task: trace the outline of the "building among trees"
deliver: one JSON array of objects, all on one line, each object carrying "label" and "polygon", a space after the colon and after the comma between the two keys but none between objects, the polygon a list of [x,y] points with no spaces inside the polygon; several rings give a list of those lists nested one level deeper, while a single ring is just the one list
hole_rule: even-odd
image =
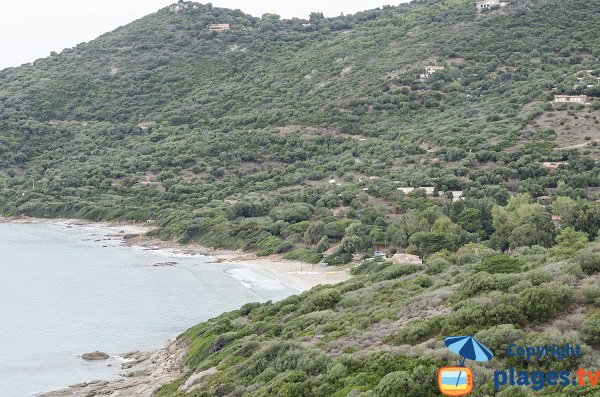
[{"label": "building among trees", "polygon": [[590,98],[586,95],[555,95],[554,98],[554,103],[573,103],[584,104],[588,103],[589,99]]},{"label": "building among trees", "polygon": [[231,29],[231,28],[230,24],[213,24],[209,25],[209,31],[220,32],[227,31]]},{"label": "building among trees", "polygon": [[507,5],[507,3],[499,0],[482,0],[477,2],[476,7],[477,7],[477,11],[480,12],[484,10],[488,10],[494,7],[503,7]]}]

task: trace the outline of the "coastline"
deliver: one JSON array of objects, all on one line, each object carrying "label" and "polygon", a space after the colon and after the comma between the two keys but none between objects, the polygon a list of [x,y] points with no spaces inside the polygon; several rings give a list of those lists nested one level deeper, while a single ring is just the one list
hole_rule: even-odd
[{"label": "coastline", "polygon": [[[220,266],[224,264],[236,264],[242,269],[246,268],[256,270],[260,277],[269,277],[292,289],[302,292],[321,284],[335,284],[346,280],[351,277],[347,269],[321,266],[286,260],[279,255],[260,257],[253,253],[208,248],[195,243],[184,245],[171,241],[166,241],[146,236],[153,229],[150,225],[121,222],[92,222],[83,220],[59,218],[55,219],[25,217],[17,219],[0,217],[0,223],[41,224],[53,224],[67,227],[84,226],[95,226],[115,229],[109,236],[120,239],[123,245],[150,250],[162,251],[174,254],[201,255],[212,259],[205,264],[212,266]],[[124,360],[117,379],[109,380],[95,380],[47,392],[36,394],[36,397],[80,397],[92,395],[131,396],[151,397],[158,388],[177,379],[186,372],[182,362],[188,347],[178,340],[173,342],[168,341],[165,348],[152,352],[132,352],[121,355]]]},{"label": "coastline", "polygon": [[336,284],[347,280],[351,277],[346,268],[332,267],[327,267],[283,259],[280,255],[272,255],[264,257],[260,257],[251,252],[217,249],[206,247],[196,243],[180,244],[174,241],[165,241],[146,235],[155,228],[148,225],[129,222],[95,222],[77,219],[61,218],[52,219],[23,217],[15,219],[0,216],[0,223],[43,224],[63,225],[67,227],[78,226],[96,226],[119,229],[119,234],[112,236],[123,238],[123,244],[132,247],[139,247],[150,250],[161,250],[169,253],[207,256],[215,259],[207,263],[212,265],[227,264],[234,264],[256,269],[292,289],[302,292],[322,284]]},{"label": "coastline", "polygon": [[208,264],[234,264],[256,269],[292,289],[302,292],[322,284],[336,284],[347,280],[351,277],[346,268],[328,267],[283,259],[280,255],[272,255],[264,257],[259,257],[254,253],[248,252],[208,248],[195,243],[182,245],[172,241],[165,241],[143,235],[130,236],[124,240],[126,245],[134,247],[142,247],[146,249],[161,250],[178,254],[201,255],[215,258]]}]

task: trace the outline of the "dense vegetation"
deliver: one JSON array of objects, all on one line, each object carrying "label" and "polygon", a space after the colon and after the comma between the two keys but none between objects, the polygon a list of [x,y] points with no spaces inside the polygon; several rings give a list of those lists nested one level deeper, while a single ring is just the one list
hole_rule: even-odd
[{"label": "dense vegetation", "polygon": [[[423,267],[364,260],[354,270],[355,278],[341,285],[319,288],[276,304],[250,305],[194,328],[182,336],[191,346],[188,358],[190,374],[161,392],[170,396],[193,373],[213,367],[219,368],[191,396],[436,396],[433,374],[450,360],[440,347],[442,335],[473,334],[496,350],[509,341],[572,341],[586,346],[585,364],[600,369],[598,322],[598,234],[600,226],[600,126],[600,17],[600,2],[583,0],[512,0],[507,7],[478,14],[471,0],[423,0],[331,19],[313,13],[308,20],[283,20],[271,13],[258,18],[234,11],[183,1],[92,41],[27,65],[0,71],[0,214],[114,220],[157,221],[156,236],[222,248],[253,250],[261,255],[280,254],[289,259],[343,265],[375,250],[414,253],[426,259]],[[593,100],[589,105],[553,105],[554,94],[586,94]],[[476,367],[479,395],[490,395],[489,366]],[[208,31],[210,23],[231,23],[232,30],[220,33]],[[421,78],[426,65],[443,65],[445,69]],[[551,395],[594,395],[588,390],[564,390]],[[405,194],[397,188],[434,186],[433,195],[420,188]],[[527,395],[511,389],[506,396]],[[462,190],[464,201],[452,195]]]},{"label": "dense vegetation", "polygon": [[[276,303],[251,304],[190,329],[180,337],[191,345],[185,361],[191,371],[182,379],[162,388],[160,396],[183,396],[186,389],[192,396],[386,396],[437,396],[436,371],[442,366],[455,363],[457,358],[444,347],[443,337],[449,335],[474,335],[497,354],[492,364],[468,363],[475,373],[476,396],[494,395],[492,370],[506,368],[510,365],[527,370],[574,370],[580,366],[592,368],[600,363],[598,317],[600,305],[600,254],[584,250],[574,256],[557,250],[540,247],[519,248],[510,256],[502,256],[484,245],[467,244],[453,254],[446,252],[436,254],[424,267],[391,265],[380,260],[365,261],[353,270],[354,279],[335,286],[323,286]],[[584,352],[581,357],[566,360],[520,361],[506,356],[506,346],[512,342],[521,346],[562,345],[568,343],[581,345]],[[597,396],[596,388],[549,388],[542,394],[550,396]],[[500,256],[522,266],[510,273],[492,269],[481,271],[479,266],[499,261]],[[509,387],[496,395],[503,396],[524,396],[541,394]],[[209,370],[204,377],[180,390],[190,375]]]}]

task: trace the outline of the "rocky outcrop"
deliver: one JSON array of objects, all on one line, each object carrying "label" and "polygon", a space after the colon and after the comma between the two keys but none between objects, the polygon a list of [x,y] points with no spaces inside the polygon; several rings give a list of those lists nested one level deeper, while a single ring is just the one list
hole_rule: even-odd
[{"label": "rocky outcrop", "polygon": [[119,379],[112,381],[94,381],[71,386],[67,388],[39,395],[36,397],[84,397],[100,395],[109,395],[113,397],[151,397],[162,386],[175,380],[184,374],[183,358],[187,350],[187,346],[180,341],[171,342],[162,350],[155,353],[139,352],[127,353],[122,357],[126,360],[122,367]]},{"label": "rocky outcrop", "polygon": [[179,391],[183,392],[188,393],[197,389],[203,386],[203,381],[207,378],[219,372],[217,369],[213,367],[201,372],[191,375],[184,384],[179,387]]},{"label": "rocky outcrop", "polygon": [[81,358],[85,360],[94,361],[106,360],[107,359],[111,357],[107,354],[103,352],[97,351],[94,352],[82,354]]}]

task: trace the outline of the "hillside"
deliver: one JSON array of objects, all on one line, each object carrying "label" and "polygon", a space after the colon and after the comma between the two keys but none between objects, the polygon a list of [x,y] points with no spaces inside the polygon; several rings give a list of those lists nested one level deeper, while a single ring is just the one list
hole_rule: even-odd
[{"label": "hillside", "polygon": [[[191,346],[186,361],[190,373],[162,389],[161,395],[220,396],[438,396],[434,372],[454,359],[442,348],[444,335],[475,335],[498,353],[496,363],[475,366],[476,396],[494,395],[490,376],[494,367],[568,369],[600,367],[599,303],[600,155],[600,17],[600,2],[584,0],[511,0],[507,6],[478,13],[472,0],[423,0],[335,18],[312,14],[309,20],[284,20],[270,13],[258,19],[242,12],[182,1],[89,42],[25,66],[0,71],[0,214],[157,222],[156,236],[218,248],[241,249],[308,262],[354,266],[355,279],[333,287],[321,287],[275,304],[250,305],[191,329],[180,338]],[[572,342],[585,346],[585,356],[576,360],[524,364],[501,354],[506,344],[514,341],[523,345]],[[373,251],[404,252],[421,256],[426,265],[394,265],[373,257]],[[593,388],[545,388],[543,394],[557,396],[595,396]],[[177,390],[192,374],[215,367],[218,371],[192,389]],[[555,95],[586,95],[589,103],[552,103]],[[496,395],[525,397],[530,391],[508,388]],[[211,31],[210,24],[230,24],[231,30]]]}]

